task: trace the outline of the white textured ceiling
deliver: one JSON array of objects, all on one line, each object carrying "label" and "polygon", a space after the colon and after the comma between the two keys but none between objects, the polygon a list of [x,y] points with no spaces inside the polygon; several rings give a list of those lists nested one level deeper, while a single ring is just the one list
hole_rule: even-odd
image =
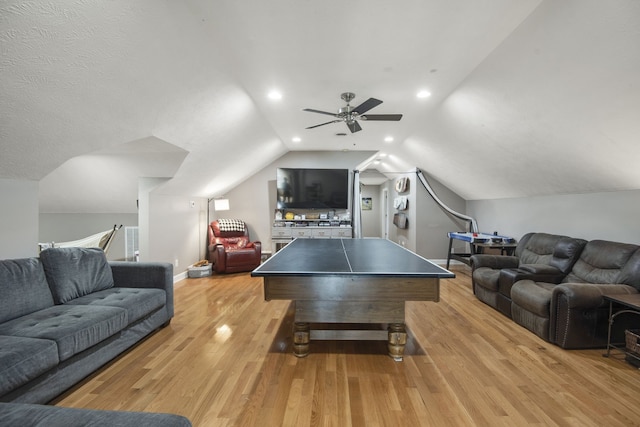
[{"label": "white textured ceiling", "polygon": [[[174,176],[160,190],[168,193],[207,197],[223,193],[289,150],[381,150],[379,171],[404,171],[418,166],[467,199],[499,198],[640,188],[640,143],[640,3],[636,0],[517,0],[322,1],[278,0],[267,1],[150,0],[16,1],[0,1],[0,178],[39,180],[42,211],[102,211],[130,207],[135,176]],[[339,93],[356,92],[355,106],[372,96],[385,102],[370,113],[403,113],[401,122],[361,122],[363,131],[351,135],[342,122],[305,131],[308,126],[330,121],[331,117],[302,111],[306,107],[333,112],[344,105]],[[284,94],[279,102],[270,101],[265,95],[275,87]],[[424,100],[414,97],[419,88],[428,88],[434,95]],[[84,179],[100,166],[108,165],[91,180]],[[393,144],[382,141],[389,134],[395,138]]]}]

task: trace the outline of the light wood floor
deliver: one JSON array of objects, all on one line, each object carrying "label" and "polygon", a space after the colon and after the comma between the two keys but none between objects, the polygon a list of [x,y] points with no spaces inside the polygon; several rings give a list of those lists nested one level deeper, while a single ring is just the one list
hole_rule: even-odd
[{"label": "light wood floor", "polygon": [[386,355],[385,342],[311,342],[311,354],[301,360],[292,355],[291,339],[292,312],[289,301],[263,301],[261,279],[242,274],[185,280],[175,285],[176,315],[171,324],[54,402],[60,406],[102,409],[169,412],[187,416],[195,426],[619,426],[640,425],[640,372],[618,358],[602,358],[602,350],[567,351],[546,343],[476,299],[472,294],[468,267],[455,268],[456,279],[443,281],[440,302],[414,302],[406,304],[409,341],[404,362],[395,362]]}]

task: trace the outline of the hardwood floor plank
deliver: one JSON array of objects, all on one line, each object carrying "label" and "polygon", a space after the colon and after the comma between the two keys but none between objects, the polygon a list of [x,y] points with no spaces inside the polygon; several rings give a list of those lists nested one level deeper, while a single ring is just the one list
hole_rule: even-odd
[{"label": "hardwood floor plank", "polygon": [[394,362],[387,354],[385,341],[312,341],[310,356],[299,359],[292,354],[293,305],[288,301],[264,301],[261,280],[244,273],[183,280],[175,286],[176,315],[169,326],[161,330],[54,401],[56,405],[83,408],[170,412],[187,416],[195,426],[418,426],[637,426],[640,415],[640,372],[617,357],[603,358],[601,350],[563,350],[544,341],[476,299],[472,293],[468,267],[456,267],[456,278],[442,283],[439,302],[410,302],[405,306],[408,338],[404,362]]}]

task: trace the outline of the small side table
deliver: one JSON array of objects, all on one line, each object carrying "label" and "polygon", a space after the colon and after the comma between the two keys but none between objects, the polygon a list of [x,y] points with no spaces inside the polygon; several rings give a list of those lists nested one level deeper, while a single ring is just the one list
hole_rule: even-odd
[{"label": "small side table", "polygon": [[[616,317],[621,314],[628,313],[632,313],[640,316],[640,294],[621,294],[619,295],[604,295],[603,298],[609,302],[609,320],[608,325],[607,348],[606,354],[603,355],[609,358],[611,349],[615,349],[623,352],[626,356],[634,358],[640,361],[640,356],[626,350],[626,347],[616,344],[611,344],[611,335],[612,327]],[[624,308],[614,313],[613,308],[614,303],[621,304]]]},{"label": "small side table", "polygon": [[[483,254],[485,249],[499,249],[502,255],[513,255],[517,245],[515,239],[509,237],[482,233],[460,232],[448,232],[449,243],[446,267],[448,269],[452,259],[462,262],[467,265],[470,265],[470,257],[475,254]],[[452,248],[454,239],[470,243],[470,253],[454,253]],[[502,242],[492,242],[496,238],[502,239]]]}]

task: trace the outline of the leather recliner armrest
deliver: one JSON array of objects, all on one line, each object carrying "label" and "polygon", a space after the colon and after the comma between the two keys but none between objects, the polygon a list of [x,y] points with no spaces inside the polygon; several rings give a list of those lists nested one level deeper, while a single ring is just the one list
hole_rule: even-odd
[{"label": "leather recliner armrest", "polygon": [[211,262],[212,262],[214,271],[219,273],[225,271],[226,267],[226,254],[224,246],[221,244],[216,244],[211,252],[212,256]]},{"label": "leather recliner armrest", "polygon": [[470,257],[470,262],[472,269],[484,267],[495,269],[514,268],[518,268],[519,259],[514,256],[501,255],[481,254],[475,254]]},{"label": "leather recliner armrest", "polygon": [[622,284],[565,283],[556,286],[552,292],[550,307],[549,341],[554,343],[565,349],[576,348],[584,348],[605,347],[607,342],[608,306],[603,295],[624,294],[634,294],[639,292],[631,286]]},{"label": "leather recliner armrest", "polygon": [[522,279],[523,278],[529,279],[538,282],[542,282],[558,284],[563,280],[566,275],[559,269],[553,266],[545,264],[521,264],[518,268],[521,272]]},{"label": "leather recliner armrest", "polygon": [[561,295],[566,300],[568,309],[587,309],[600,307],[605,304],[603,295],[628,294],[634,294],[639,292],[634,287],[623,284],[602,284],[580,283],[564,283],[555,287],[552,294],[551,307],[552,313],[554,309],[554,304]]},{"label": "leather recliner armrest", "polygon": [[522,270],[534,274],[548,274],[546,275],[555,274],[561,274],[561,272],[558,268],[545,264],[523,264],[518,267]]}]

